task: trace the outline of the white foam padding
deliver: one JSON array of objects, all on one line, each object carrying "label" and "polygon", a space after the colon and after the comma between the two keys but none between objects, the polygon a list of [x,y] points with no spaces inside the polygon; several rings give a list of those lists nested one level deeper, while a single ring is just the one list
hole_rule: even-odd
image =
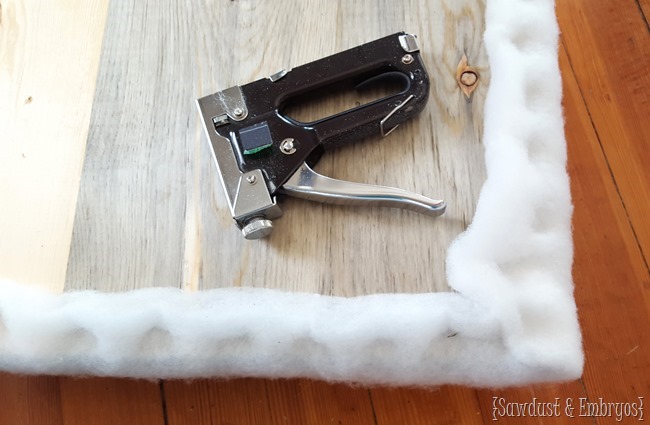
[{"label": "white foam padding", "polygon": [[471,226],[450,247],[447,260],[448,283],[456,293],[384,294],[346,298],[248,288],[231,288],[192,293],[174,289],[153,288],[113,294],[86,291],[58,294],[8,281],[0,281],[0,370],[33,373],[110,375],[153,378],[226,376],[307,377],[372,384],[404,384],[427,385],[454,383],[481,386],[500,386],[573,379],[582,375],[583,356],[572,283],[571,206],[561,105],[561,83],[557,59],[558,33],[553,0],[487,0],[485,42],[491,70],[491,81],[484,109],[484,139],[487,176]]}]

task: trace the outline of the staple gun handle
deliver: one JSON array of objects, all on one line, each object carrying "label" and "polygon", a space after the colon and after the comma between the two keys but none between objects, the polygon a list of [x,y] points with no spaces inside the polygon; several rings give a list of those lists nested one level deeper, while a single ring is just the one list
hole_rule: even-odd
[{"label": "staple gun handle", "polygon": [[415,36],[403,33],[398,33],[336,54],[293,69],[288,73],[283,94],[278,101],[278,109],[281,113],[287,106],[306,98],[331,91],[339,86],[348,86],[361,87],[370,83],[395,82],[401,86],[399,92],[310,123],[301,123],[284,116],[288,121],[314,129],[321,146],[326,149],[335,148],[353,141],[380,134],[386,136],[400,124],[416,116],[424,107],[428,99],[430,85],[428,76],[419,52]]}]

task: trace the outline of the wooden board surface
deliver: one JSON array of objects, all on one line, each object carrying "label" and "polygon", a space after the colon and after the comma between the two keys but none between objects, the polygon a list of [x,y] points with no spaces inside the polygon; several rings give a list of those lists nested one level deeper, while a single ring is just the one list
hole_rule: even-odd
[{"label": "wooden board surface", "polygon": [[[484,5],[478,0],[420,2],[408,3],[367,0],[342,3],[289,1],[284,2],[218,1],[207,6],[200,2],[185,2],[181,5],[146,2],[111,2],[79,195],[65,288],[116,291],[153,286],[177,286],[193,290],[233,286],[256,286],[348,296],[382,292],[428,292],[448,289],[443,271],[447,245],[469,224],[484,176],[484,157],[480,141],[483,101],[490,76],[482,43]],[[316,168],[323,174],[346,180],[394,186],[444,199],[450,203],[446,215],[438,219],[399,210],[331,206],[288,198],[283,200],[284,216],[275,221],[275,231],[267,241],[245,241],[232,223],[206,142],[202,136],[193,99],[237,84],[242,84],[401,30],[417,33],[432,83],[431,98],[425,112],[384,139],[379,136],[327,154]],[[456,83],[456,67],[464,54],[481,75],[481,82],[469,103]],[[342,107],[340,98],[320,105],[321,112]]]},{"label": "wooden board surface", "polygon": [[107,10],[107,1],[70,1],[64,8],[52,2],[1,1],[0,7],[0,277],[28,284],[42,284],[61,291],[65,278],[77,197],[98,67]]},{"label": "wooden board surface", "polygon": [[[572,192],[575,209],[573,224],[575,249],[574,280],[586,355],[585,374],[581,380],[561,385],[539,385],[503,390],[478,390],[446,386],[431,390],[409,389],[352,388],[320,382],[300,380],[275,381],[259,379],[224,380],[206,380],[191,382],[169,381],[160,385],[132,380],[26,377],[0,373],[0,424],[142,423],[147,424],[193,423],[244,423],[305,424],[357,423],[394,424],[493,423],[492,397],[502,397],[511,402],[529,402],[535,397],[543,401],[553,401],[555,397],[587,397],[592,401],[632,402],[640,395],[650,400],[650,366],[649,362],[650,272],[647,267],[648,257],[640,248],[640,226],[648,221],[632,221],[628,211],[630,194],[619,189],[622,182],[650,193],[647,181],[631,179],[644,170],[622,170],[611,165],[610,152],[621,142],[618,136],[602,129],[612,118],[629,113],[643,117],[650,116],[650,90],[646,87],[632,87],[630,79],[602,78],[591,73],[593,56],[598,56],[608,73],[617,66],[617,51],[631,39],[635,40],[628,52],[632,60],[648,63],[641,51],[649,42],[647,1],[622,0],[613,7],[611,3],[586,0],[558,0],[557,11],[563,35],[560,62],[564,83],[564,101]],[[621,107],[610,104],[612,116],[594,114],[590,96],[626,92],[639,89],[641,99]],[[559,418],[500,417],[499,424],[577,423],[603,424],[618,423],[613,417],[578,417],[570,419],[563,415]],[[629,143],[644,152],[647,134],[640,134],[625,120],[615,118],[630,137]],[[6,20],[7,1],[1,1],[0,35]],[[632,161],[627,166],[634,169],[645,165]],[[650,211],[650,204],[639,204],[642,211]],[[611,26],[611,22],[629,22],[625,25]],[[637,423],[633,418],[621,423]],[[99,410],[89,412],[89,405]],[[30,32],[42,29],[32,26]]]}]

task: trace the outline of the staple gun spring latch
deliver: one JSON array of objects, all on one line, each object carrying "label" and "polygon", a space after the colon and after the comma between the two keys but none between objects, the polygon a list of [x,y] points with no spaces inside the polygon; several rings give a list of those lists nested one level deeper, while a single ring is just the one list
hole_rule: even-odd
[{"label": "staple gun spring latch", "polygon": [[[380,206],[406,209],[434,216],[444,213],[446,206],[445,201],[432,199],[402,189],[337,180],[317,174],[313,168],[325,151],[377,134],[387,136],[401,124],[421,112],[429,97],[429,79],[414,35],[400,32],[289,70],[285,70],[245,85],[232,87],[198,99],[197,104],[233,219],[247,239],[259,239],[271,233],[273,220],[281,216],[282,212],[276,201],[276,195],[283,194],[328,203],[361,206]],[[356,87],[387,80],[399,85],[398,92],[316,121],[303,123],[284,114],[288,106],[346,85]]]}]

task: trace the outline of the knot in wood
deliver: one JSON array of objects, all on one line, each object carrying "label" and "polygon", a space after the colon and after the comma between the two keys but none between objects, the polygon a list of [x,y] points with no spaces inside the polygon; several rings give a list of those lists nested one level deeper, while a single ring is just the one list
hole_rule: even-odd
[{"label": "knot in wood", "polygon": [[468,60],[466,56],[467,55],[463,55],[457,67],[456,74],[457,83],[467,99],[470,99],[472,93],[476,88],[478,84],[479,80],[479,75],[475,68],[468,65]]}]

